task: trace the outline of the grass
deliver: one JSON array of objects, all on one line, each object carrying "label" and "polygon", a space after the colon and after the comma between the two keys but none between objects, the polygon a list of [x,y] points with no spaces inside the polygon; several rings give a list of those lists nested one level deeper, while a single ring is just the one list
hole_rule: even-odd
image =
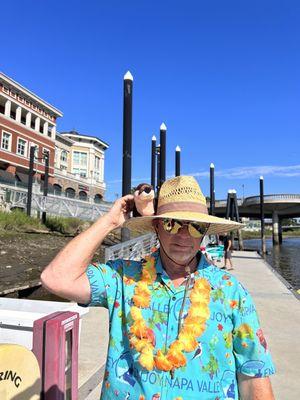
[{"label": "grass", "polygon": [[0,230],[7,231],[15,231],[20,232],[25,231],[32,228],[41,230],[45,228],[39,219],[32,217],[28,217],[27,214],[19,210],[15,210],[9,213],[5,212],[0,212]]},{"label": "grass", "polygon": [[81,220],[77,218],[68,217],[68,218],[49,216],[46,220],[46,226],[50,231],[59,232],[63,234],[73,234],[79,230],[80,231],[84,228],[82,227],[89,225],[89,223],[88,222],[84,222]]},{"label": "grass", "polygon": [[26,213],[19,210],[15,210],[11,212],[4,212],[0,211],[0,231],[7,233],[12,232],[26,232],[30,230],[47,230],[64,234],[74,234],[83,230],[87,228],[90,224],[89,222],[85,222],[77,218],[67,218],[59,217],[47,216],[46,223],[44,226],[40,220],[40,219],[33,217],[28,217]]}]

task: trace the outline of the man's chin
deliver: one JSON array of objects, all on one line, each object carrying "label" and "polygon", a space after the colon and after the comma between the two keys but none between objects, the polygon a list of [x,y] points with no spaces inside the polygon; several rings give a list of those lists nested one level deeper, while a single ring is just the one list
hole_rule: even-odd
[{"label": "man's chin", "polygon": [[190,250],[188,253],[179,251],[172,251],[171,254],[172,259],[177,263],[181,264],[185,264],[190,263],[192,255]]}]

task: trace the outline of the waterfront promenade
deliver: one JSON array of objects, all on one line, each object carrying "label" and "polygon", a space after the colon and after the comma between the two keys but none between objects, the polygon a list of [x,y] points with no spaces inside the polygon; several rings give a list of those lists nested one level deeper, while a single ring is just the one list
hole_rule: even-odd
[{"label": "waterfront promenade", "polygon": [[[276,400],[298,400],[300,392],[298,369],[300,357],[300,347],[299,343],[300,333],[300,303],[264,260],[255,252],[244,252],[234,251],[233,256],[234,269],[233,273],[247,288],[253,296],[260,318],[261,325],[269,345],[277,372],[271,379]],[[101,308],[90,308],[90,312],[83,318],[83,323],[79,356],[79,400],[99,400],[101,387],[99,383],[103,377],[108,335],[108,315],[106,310]]]}]

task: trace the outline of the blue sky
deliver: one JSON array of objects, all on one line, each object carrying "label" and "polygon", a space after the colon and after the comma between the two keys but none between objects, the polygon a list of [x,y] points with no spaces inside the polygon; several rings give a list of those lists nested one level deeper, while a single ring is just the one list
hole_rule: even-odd
[{"label": "blue sky", "polygon": [[260,174],[265,177],[265,193],[300,193],[300,3],[296,1],[169,1],[99,1],[58,0],[31,1],[16,0],[1,4],[0,47],[0,70],[63,111],[64,115],[58,122],[58,131],[75,129],[82,133],[94,135],[109,143],[110,147],[106,152],[105,179],[107,183],[107,200],[113,200],[121,191],[122,161],[123,76],[129,69],[134,76],[133,109],[133,151],[132,184],[150,180],[151,135],[159,136],[159,126],[163,121],[167,126],[167,176],[174,175],[174,155],[177,144],[182,148],[181,173],[196,175],[204,194],[209,194],[209,166],[212,161],[215,165],[216,177],[216,198],[225,198],[228,189],[236,188],[238,196],[248,196],[258,194]]}]

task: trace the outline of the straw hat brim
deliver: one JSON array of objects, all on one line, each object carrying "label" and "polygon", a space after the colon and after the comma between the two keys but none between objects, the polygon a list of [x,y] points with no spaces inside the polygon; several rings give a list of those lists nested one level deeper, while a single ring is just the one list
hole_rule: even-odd
[{"label": "straw hat brim", "polygon": [[209,228],[206,234],[220,234],[228,232],[235,230],[241,229],[244,225],[233,221],[222,218],[217,217],[202,213],[186,211],[175,211],[159,215],[136,217],[128,219],[124,224],[123,227],[142,233],[154,231],[152,223],[153,219],[158,219],[171,218],[188,221],[191,221],[199,223],[209,224]]}]

